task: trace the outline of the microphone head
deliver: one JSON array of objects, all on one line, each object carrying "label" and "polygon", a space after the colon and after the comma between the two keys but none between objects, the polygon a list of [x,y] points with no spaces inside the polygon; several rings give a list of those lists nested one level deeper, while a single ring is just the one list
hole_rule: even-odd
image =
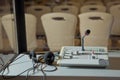
[{"label": "microphone head", "polygon": [[91,31],[88,29],[87,31],[86,29],[85,35],[89,35]]}]

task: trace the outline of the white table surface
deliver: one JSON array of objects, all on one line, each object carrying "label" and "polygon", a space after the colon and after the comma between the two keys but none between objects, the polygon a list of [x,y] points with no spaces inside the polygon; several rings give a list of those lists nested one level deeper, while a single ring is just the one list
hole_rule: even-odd
[{"label": "white table surface", "polygon": [[[96,68],[77,68],[61,67],[57,67],[58,69],[56,71],[52,72],[46,72],[47,76],[76,76],[74,77],[79,76],[83,76],[98,77],[120,77],[120,70],[107,69],[106,67],[106,69],[98,68],[100,69]],[[29,57],[28,55],[25,55],[19,59],[15,61],[11,64],[10,64],[9,68],[10,72],[7,74],[6,75],[7,71],[8,70],[5,70],[4,75],[13,76],[14,76],[22,72],[27,69],[32,67],[32,61]],[[109,57],[120,57],[120,53],[119,51],[117,52],[113,51],[115,52],[110,52],[109,55]],[[29,75],[32,76],[38,76],[43,75],[41,71],[37,72],[33,74],[32,70]],[[49,66],[45,69],[53,69],[53,67]],[[25,72],[25,73],[20,76],[26,76],[27,74],[27,72]],[[24,54],[20,54],[18,57],[22,55]],[[1,76],[3,74],[1,73],[0,73]]]}]

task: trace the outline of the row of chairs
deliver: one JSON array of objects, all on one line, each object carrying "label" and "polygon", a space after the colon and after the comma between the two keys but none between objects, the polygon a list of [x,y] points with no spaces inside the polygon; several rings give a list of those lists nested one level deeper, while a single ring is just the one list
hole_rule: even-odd
[{"label": "row of chairs", "polygon": [[82,7],[80,6],[91,5],[104,5],[108,8],[109,8],[114,5],[120,4],[120,1],[118,0],[111,0],[113,1],[109,0],[102,0],[104,1],[100,0],[78,0],[80,1],[68,0],[63,1],[57,0],[55,0],[51,2],[49,1],[45,1],[43,4],[42,2],[38,4],[34,4],[34,2],[30,2],[32,3],[28,6],[35,5],[45,5],[50,7],[54,7],[60,5],[72,5],[77,7],[78,8]]},{"label": "row of chairs", "polygon": [[[41,16],[41,20],[44,28],[47,40],[47,42],[48,46],[51,51],[58,51],[60,50],[62,46],[70,46],[74,45],[74,38],[75,31],[77,24],[78,19],[77,18],[75,15],[67,13],[63,13],[59,12],[57,13],[51,13],[45,14]],[[79,29],[81,33],[80,35],[83,36],[85,35],[85,31],[88,30],[92,31],[91,32],[89,36],[86,36],[85,41],[85,46],[108,46],[108,41],[110,33],[112,22],[113,18],[111,14],[100,12],[90,12],[88,13],[80,14],[79,16],[80,26],[79,24]],[[25,14],[26,29],[27,41],[28,51],[33,50],[37,48],[36,33],[36,27],[37,19],[34,15],[30,14]],[[14,18],[13,14],[9,14],[2,17],[2,24],[5,30],[9,40],[11,46],[14,51],[15,51],[16,47],[15,40],[15,27]]]},{"label": "row of chairs", "polygon": [[[45,35],[44,30],[42,26],[41,22],[39,18],[40,17],[44,14],[49,13],[51,13],[51,11],[49,7],[45,6],[32,6],[28,8],[27,7],[26,12],[34,15],[38,18],[37,21],[38,21],[37,26],[37,34],[39,35],[40,34]],[[120,11],[119,7],[120,9],[120,5],[114,5],[116,6],[112,6],[109,11],[109,13],[113,15],[114,16],[114,20],[113,24],[112,33],[110,34],[119,35],[120,35],[120,33],[119,28],[120,30],[119,26],[119,22],[118,21],[120,20],[119,15]],[[99,5],[86,5],[88,6],[83,6],[81,9],[81,13],[92,12],[106,12],[106,10],[105,6]],[[56,6],[53,11],[54,12],[62,12],[69,13],[73,14],[77,16],[79,14],[78,9],[74,6]]]},{"label": "row of chairs", "polygon": [[[119,29],[119,25],[118,20],[119,22],[119,16],[118,18],[119,14],[120,10],[119,11],[120,5],[116,5],[112,6],[109,10],[107,10],[105,6],[101,5],[84,5],[86,6],[82,6],[80,10],[81,13],[91,12],[95,11],[100,12],[105,12],[107,11],[113,15],[114,17],[115,15],[114,22],[115,23],[113,23],[115,27],[114,26],[112,30],[112,34],[117,35],[115,34],[119,35],[120,34],[119,31],[120,33]],[[47,6],[31,6],[26,9],[26,13],[29,13],[35,15],[37,18],[42,17],[40,16],[46,13],[50,13],[51,12],[51,8]],[[79,11],[77,7],[75,6],[70,6],[64,5],[64,6],[62,5],[60,6],[58,6],[54,7],[53,12],[62,12],[71,13],[77,16],[79,13]],[[39,35],[45,35],[45,33],[43,27],[41,23],[41,20],[39,19],[37,19],[37,29],[36,34]],[[7,9],[7,7],[5,8],[6,7],[1,7],[0,12],[0,16],[4,15],[5,14],[10,13],[10,8]],[[90,1],[88,2],[92,2],[94,1]],[[96,2],[95,0],[94,2]],[[115,2],[117,2],[116,0]]]}]

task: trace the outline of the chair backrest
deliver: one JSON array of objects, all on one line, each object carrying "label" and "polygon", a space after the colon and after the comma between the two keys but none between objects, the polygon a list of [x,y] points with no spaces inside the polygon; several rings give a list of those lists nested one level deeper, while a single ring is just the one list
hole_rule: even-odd
[{"label": "chair backrest", "polygon": [[87,46],[106,46],[106,47],[108,46],[108,42],[110,31],[110,30],[112,23],[113,18],[111,14],[100,12],[87,12],[89,13],[84,13],[79,15],[80,23],[80,30],[81,36],[82,38],[85,34],[86,30],[90,30],[91,33],[87,36],[85,37],[84,41],[84,45]]},{"label": "chair backrest", "polygon": [[3,43],[2,32],[1,20],[1,17],[0,19],[0,50],[4,49],[3,48]]},{"label": "chair backrest", "polygon": [[78,3],[82,1],[85,1],[83,0],[63,0],[66,2],[78,2]]},{"label": "chair backrest", "polygon": [[0,17],[2,17],[2,16],[10,13],[10,7],[8,6],[0,6]]},{"label": "chair backrest", "polygon": [[77,7],[75,6],[63,5],[58,5],[60,6],[56,6],[53,8],[53,12],[61,12],[70,13],[76,15],[78,15],[79,11]]},{"label": "chair backrest", "polygon": [[2,5],[0,3],[0,50],[3,50],[3,44],[4,46],[3,42],[3,38],[2,35],[6,34],[4,33],[3,33],[2,29],[1,18],[2,16],[10,13],[10,7],[7,3],[7,5],[5,5],[6,3]]},{"label": "chair backrest", "polygon": [[44,28],[46,33],[47,41],[49,47],[51,51],[58,51],[60,50],[62,46],[67,46],[74,45],[74,38],[75,32],[77,21],[77,17],[75,15],[67,13],[48,13],[50,14],[46,14],[41,17]]},{"label": "chair backrest", "polygon": [[112,0],[103,0],[103,2],[105,5]]},{"label": "chair backrest", "polygon": [[120,5],[114,5],[116,6],[112,6],[110,9],[110,13],[113,15],[114,19],[111,31],[112,36],[113,35],[120,35]]},{"label": "chair backrest", "polygon": [[106,7],[102,5],[85,5],[81,7],[80,11],[81,13],[90,12],[96,12],[94,11],[101,12],[106,12]]},{"label": "chair backrest", "polygon": [[70,1],[67,1],[62,3],[64,5],[75,6],[79,9],[81,4],[77,2]]},{"label": "chair backrest", "polygon": [[[26,29],[26,33],[27,45],[27,49],[28,51],[31,50],[35,49],[37,47],[36,40],[36,34],[35,36],[36,28],[36,17],[30,14],[25,14]],[[10,42],[11,47],[15,52],[16,50],[17,42],[16,41],[16,37],[15,33],[16,35],[16,30],[14,16],[13,14],[6,14],[8,15],[4,15],[2,18],[2,24],[5,30],[8,37],[9,42]]]},{"label": "chair backrest", "polygon": [[92,2],[90,1],[94,2],[92,1],[97,2],[101,2],[103,0],[85,0],[85,2]]},{"label": "chair backrest", "polygon": [[98,0],[94,1],[87,1],[82,4],[84,5],[102,5],[104,4],[100,1],[96,1]]},{"label": "chair backrest", "polygon": [[114,2],[111,1],[107,3],[106,2],[107,11],[109,12],[110,7],[117,5],[119,5],[120,3],[120,1],[112,1]]},{"label": "chair backrest", "polygon": [[51,8],[47,6],[40,6],[36,5],[38,6],[31,6],[26,9],[26,11],[27,13],[35,15],[37,18],[37,27],[36,31],[37,29],[36,34],[39,35],[45,35],[45,33],[43,27],[41,23],[41,19],[40,18],[43,14],[50,13],[51,12]]}]

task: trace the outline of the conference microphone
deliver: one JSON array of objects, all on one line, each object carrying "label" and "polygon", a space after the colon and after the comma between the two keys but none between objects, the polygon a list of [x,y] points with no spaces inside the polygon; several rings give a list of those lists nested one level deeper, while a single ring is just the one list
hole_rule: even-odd
[{"label": "conference microphone", "polygon": [[84,46],[84,38],[89,35],[91,31],[88,29],[85,31],[84,37],[83,35],[81,43],[82,45],[82,51],[85,51]]}]

